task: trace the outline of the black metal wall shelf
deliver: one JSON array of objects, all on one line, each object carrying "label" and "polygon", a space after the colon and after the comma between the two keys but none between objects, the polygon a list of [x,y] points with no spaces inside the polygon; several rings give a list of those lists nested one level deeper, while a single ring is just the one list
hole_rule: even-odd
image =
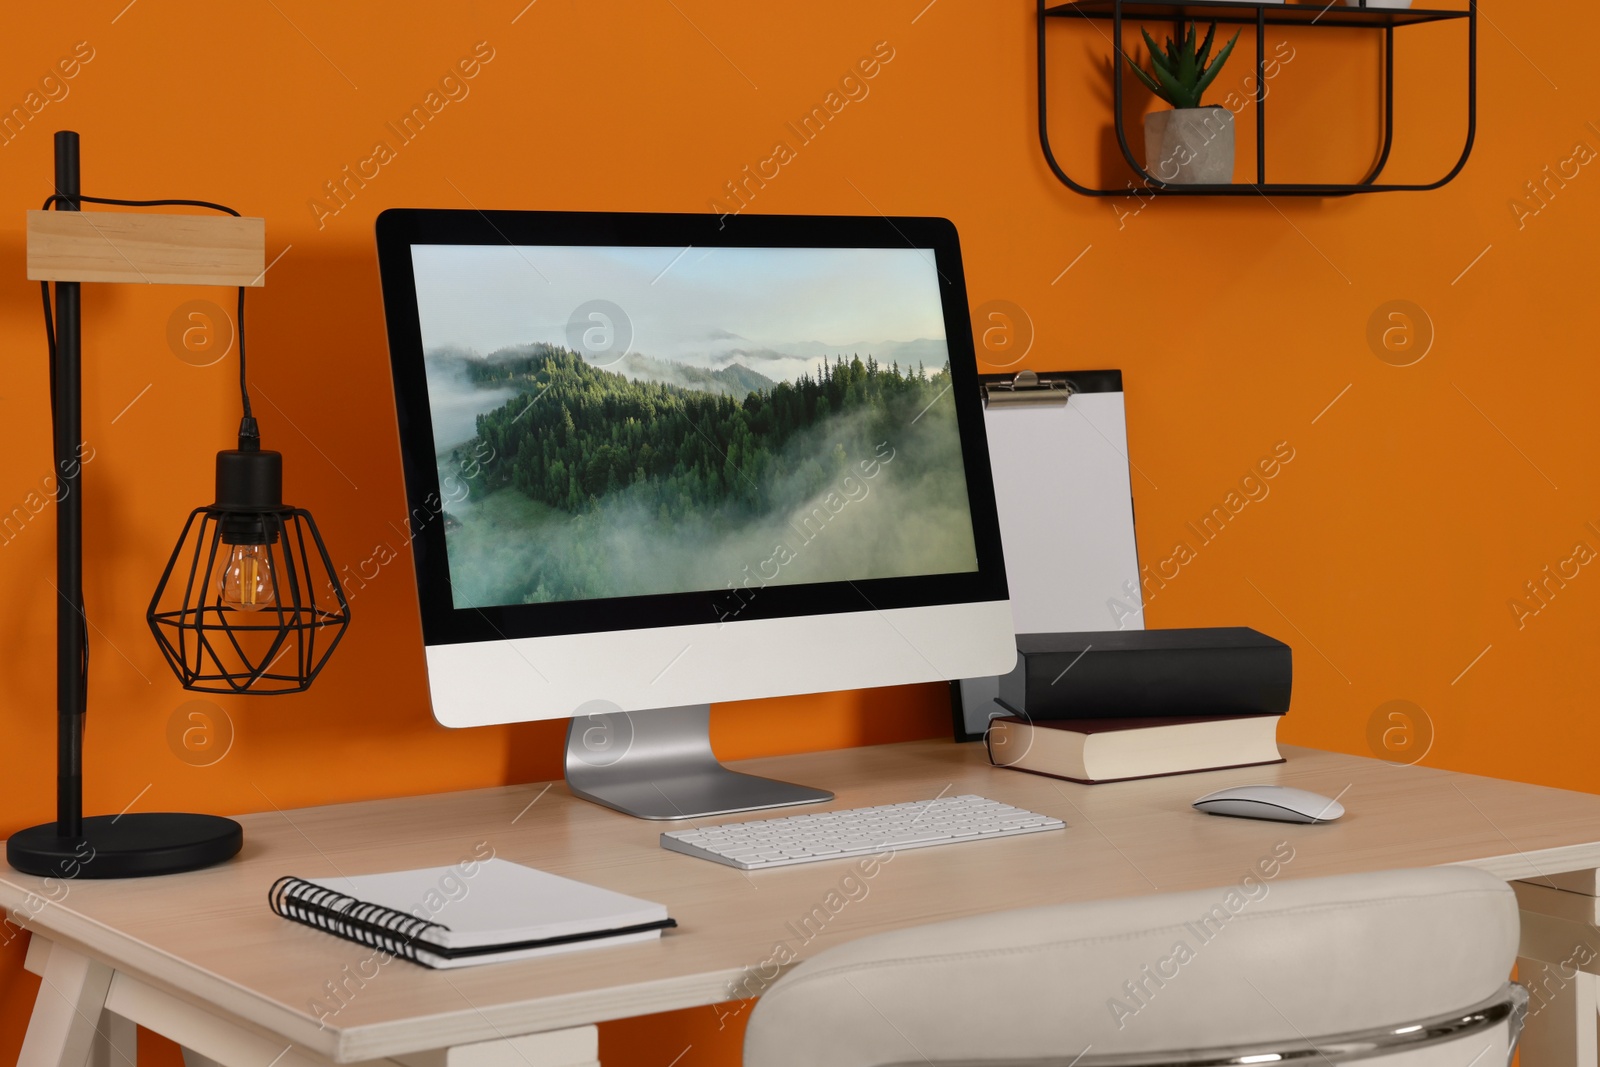
[{"label": "black metal wall shelf", "polygon": [[[1054,4],[1038,0],[1037,23],[1039,133],[1043,154],[1054,175],[1071,190],[1086,196],[1126,196],[1134,192],[1134,185],[1109,190],[1084,185],[1071,178],[1056,160],[1049,137],[1047,79],[1048,55],[1046,31],[1050,18],[1110,21],[1113,25],[1113,125],[1123,157],[1142,186],[1137,194],[1207,196],[1272,195],[1326,197],[1389,191],[1425,191],[1440,188],[1462,171],[1473,149],[1476,121],[1476,88],[1477,0],[1469,0],[1466,10],[1379,8],[1331,3],[1326,6],[1240,0],[1204,0],[1174,3],[1169,0],[1083,0]],[[1164,182],[1145,171],[1130,151],[1124,120],[1124,65],[1131,63],[1123,44],[1123,25],[1129,21],[1207,21],[1255,26],[1256,181],[1224,184],[1177,184]],[[1359,183],[1271,183],[1266,178],[1266,94],[1258,90],[1265,82],[1265,27],[1294,26],[1309,28],[1350,28],[1381,31],[1384,39],[1383,106],[1383,139],[1379,157],[1367,176]],[[1393,136],[1395,27],[1466,20],[1468,31],[1467,82],[1467,127],[1464,146],[1457,161],[1443,177],[1428,183],[1382,183],[1378,180],[1390,158]]]}]

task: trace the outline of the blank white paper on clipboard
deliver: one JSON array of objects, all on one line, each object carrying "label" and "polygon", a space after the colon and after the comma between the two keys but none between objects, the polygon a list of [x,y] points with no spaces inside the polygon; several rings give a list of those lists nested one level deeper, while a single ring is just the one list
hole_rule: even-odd
[{"label": "blank white paper on clipboard", "polygon": [[[991,400],[986,406],[985,423],[1016,633],[1076,632],[1144,628],[1135,532],[1121,371],[1061,371],[1015,381],[1012,375],[986,375],[981,378]],[[999,688],[996,677],[961,680],[958,731],[965,740],[981,737],[991,716],[1008,713],[993,702]]]}]

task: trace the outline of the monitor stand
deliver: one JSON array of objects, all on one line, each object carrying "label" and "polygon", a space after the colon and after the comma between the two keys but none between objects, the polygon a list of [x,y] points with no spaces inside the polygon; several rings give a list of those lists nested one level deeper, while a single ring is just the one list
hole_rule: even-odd
[{"label": "monitor stand", "polygon": [[823,802],[834,798],[831,792],[732,771],[721,765],[713,754],[709,737],[709,704],[628,713],[616,709],[585,714],[582,707],[569,724],[564,776],[571,791],[579,797],[643,819],[676,820]]}]

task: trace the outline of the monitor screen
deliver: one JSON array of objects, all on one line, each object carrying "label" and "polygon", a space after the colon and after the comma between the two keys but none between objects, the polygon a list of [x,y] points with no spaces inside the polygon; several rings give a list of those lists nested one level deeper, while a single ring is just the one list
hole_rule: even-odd
[{"label": "monitor screen", "polygon": [[[404,477],[424,639],[428,648],[514,642],[519,656],[572,647],[607,651],[677,642],[668,659],[694,641],[694,652],[637,695],[651,700],[697,656],[728,655],[729,642],[770,640],[774,657],[810,625],[843,639],[851,627],[878,626],[925,670],[931,620],[997,612],[1007,593],[958,237],[952,223],[937,218],[390,209],[378,217],[377,236]],[[883,658],[875,637],[845,659]]]},{"label": "monitor screen", "polygon": [[971,573],[979,561],[952,384],[939,273],[932,250],[912,247],[702,247],[438,243],[410,247],[451,600],[462,609]]}]

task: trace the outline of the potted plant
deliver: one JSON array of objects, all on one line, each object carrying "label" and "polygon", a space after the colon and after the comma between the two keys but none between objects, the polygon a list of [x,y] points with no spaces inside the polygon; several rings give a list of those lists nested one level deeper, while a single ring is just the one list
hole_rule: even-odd
[{"label": "potted plant", "polygon": [[1201,106],[1201,96],[1218,75],[1239,37],[1238,31],[1213,58],[1211,51],[1217,24],[1213,21],[1203,42],[1196,46],[1197,26],[1191,22],[1181,47],[1168,37],[1165,50],[1159,49],[1147,31],[1140,29],[1150,52],[1150,72],[1133,63],[1132,70],[1155,95],[1173,106],[1171,110],[1153,112],[1144,118],[1146,173],[1166,184],[1220,184],[1232,182],[1235,153],[1234,114],[1222,106]]}]

